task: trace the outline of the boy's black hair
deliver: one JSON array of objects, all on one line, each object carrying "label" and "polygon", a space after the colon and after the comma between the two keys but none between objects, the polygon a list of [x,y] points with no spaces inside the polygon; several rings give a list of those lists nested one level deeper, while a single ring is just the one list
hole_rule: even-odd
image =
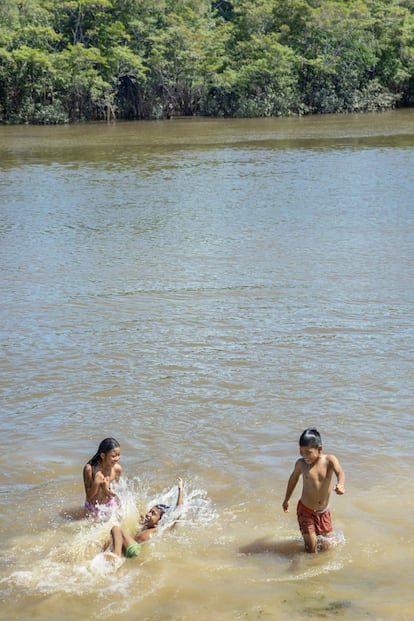
[{"label": "boy's black hair", "polygon": [[315,428],[307,428],[301,435],[299,441],[299,446],[304,447],[318,448],[322,446],[322,442],[320,434]]},{"label": "boy's black hair", "polygon": [[164,514],[170,507],[164,504],[157,504],[156,507],[160,512],[160,519]]}]

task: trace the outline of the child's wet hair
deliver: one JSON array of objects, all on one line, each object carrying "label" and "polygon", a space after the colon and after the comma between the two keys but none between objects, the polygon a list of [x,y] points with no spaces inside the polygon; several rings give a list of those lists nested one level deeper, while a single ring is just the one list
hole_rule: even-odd
[{"label": "child's wet hair", "polygon": [[158,504],[154,506],[160,511],[160,519],[161,519],[165,512],[170,508],[168,505],[162,504]]},{"label": "child's wet hair", "polygon": [[101,457],[101,453],[107,454],[112,450],[121,447],[119,443],[116,439],[112,438],[106,438],[102,440],[95,455],[87,463],[93,466],[96,465],[99,461]]},{"label": "child's wet hair", "polygon": [[299,446],[304,447],[318,448],[322,446],[322,442],[320,434],[315,428],[307,428],[301,435],[299,441]]}]

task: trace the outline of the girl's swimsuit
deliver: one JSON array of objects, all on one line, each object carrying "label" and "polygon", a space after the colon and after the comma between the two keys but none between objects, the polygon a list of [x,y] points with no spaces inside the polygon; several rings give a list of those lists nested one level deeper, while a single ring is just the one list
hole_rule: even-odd
[{"label": "girl's swimsuit", "polygon": [[114,510],[118,508],[119,504],[116,496],[110,496],[105,503],[100,503],[85,501],[84,506],[90,515],[95,518],[110,516]]}]

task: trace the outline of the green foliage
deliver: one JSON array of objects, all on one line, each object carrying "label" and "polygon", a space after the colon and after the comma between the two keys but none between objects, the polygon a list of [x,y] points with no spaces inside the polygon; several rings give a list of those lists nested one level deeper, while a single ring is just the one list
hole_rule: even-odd
[{"label": "green foliage", "polygon": [[414,7],[413,1],[394,2],[378,1],[372,2],[372,12],[374,19],[375,36],[378,43],[378,62],[376,68],[376,72],[380,81],[407,103],[412,105],[414,101]]},{"label": "green foliage", "polygon": [[0,3],[0,23],[4,29],[15,30],[18,26],[18,18],[19,14],[18,5],[15,0],[2,0]]},{"label": "green foliage", "polygon": [[414,0],[38,0],[37,0],[3,0],[0,4],[0,122],[53,123],[84,120],[123,118],[160,118],[173,115],[260,116],[375,110],[414,104]]},{"label": "green foliage", "polygon": [[294,54],[291,49],[280,44],[277,35],[271,33],[260,36],[255,34],[247,41],[240,43],[237,50],[237,63],[233,69],[233,74],[236,78],[235,89],[238,95],[237,109],[233,110],[233,115],[242,116],[277,116],[286,115],[298,112],[299,100],[297,89]]},{"label": "green foliage", "polygon": [[56,75],[55,86],[63,106],[71,120],[85,120],[91,118],[111,118],[114,112],[113,107],[114,93],[112,87],[103,77],[106,60],[97,48],[89,48],[80,43],[68,46],[61,54],[56,56]]},{"label": "green foliage", "polygon": [[53,76],[53,67],[51,63],[49,53],[23,45],[11,51],[0,50],[0,59],[1,76],[0,85],[0,93],[3,93],[1,113],[4,114],[5,109],[8,113],[8,120],[12,122],[31,122],[37,104],[47,102],[52,88]]},{"label": "green foliage", "polygon": [[[372,33],[373,21],[366,6],[360,0],[355,2],[341,3],[334,1],[328,1],[322,6],[313,9],[309,16],[306,37],[302,40],[301,51],[303,58],[303,68],[301,72],[301,89],[304,96],[304,102],[310,111],[325,112],[335,112],[359,110],[364,108],[362,93],[366,88],[374,74],[374,69],[378,60],[377,53],[377,43]],[[356,105],[356,101],[362,102]]]}]

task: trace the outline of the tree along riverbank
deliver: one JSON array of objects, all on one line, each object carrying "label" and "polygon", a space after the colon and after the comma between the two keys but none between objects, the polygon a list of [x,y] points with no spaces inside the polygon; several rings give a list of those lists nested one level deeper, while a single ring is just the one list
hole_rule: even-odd
[{"label": "tree along riverbank", "polygon": [[1,0],[0,12],[0,122],[45,124],[108,119],[153,119],[181,115],[241,117],[277,116],[382,110],[414,104],[414,0],[218,0],[213,2],[204,0]]}]

